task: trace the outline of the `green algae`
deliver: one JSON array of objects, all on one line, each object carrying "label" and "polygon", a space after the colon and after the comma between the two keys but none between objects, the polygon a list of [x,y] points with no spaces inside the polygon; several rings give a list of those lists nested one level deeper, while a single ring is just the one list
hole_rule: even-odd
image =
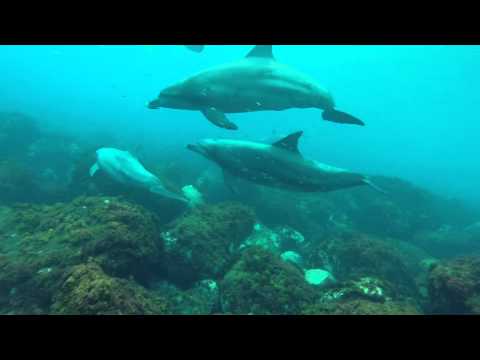
[{"label": "green algae", "polygon": [[166,300],[160,297],[153,295],[135,283],[124,279],[114,278],[105,274],[99,265],[92,261],[85,264],[81,264],[74,267],[66,274],[55,297],[51,310],[52,314],[81,314],[100,315],[105,314],[116,315],[166,314],[168,311]]},{"label": "green algae", "polygon": [[303,273],[294,266],[285,262],[278,256],[260,247],[255,246],[244,249],[238,261],[226,275],[220,285],[223,311],[235,314],[296,314],[306,305],[313,302],[317,295],[316,290],[304,280]]},{"label": "green algae", "polygon": [[469,313],[480,314],[479,300],[480,296],[480,257],[469,256],[456,259],[438,262],[431,267],[428,277],[428,289],[430,301],[430,311],[434,313]]},{"label": "green algae", "polygon": [[196,208],[178,220],[167,230],[162,233],[166,254],[166,265],[169,273],[170,279],[182,285],[189,284],[202,279],[218,279],[226,272],[234,259],[241,243],[252,231],[255,220],[255,215],[251,209],[238,203],[223,203],[215,205],[207,205]]}]

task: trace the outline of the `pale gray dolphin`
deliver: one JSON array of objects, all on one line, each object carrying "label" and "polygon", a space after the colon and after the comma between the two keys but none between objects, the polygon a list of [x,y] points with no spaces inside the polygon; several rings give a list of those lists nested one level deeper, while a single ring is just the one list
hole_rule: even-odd
[{"label": "pale gray dolphin", "polygon": [[128,151],[124,151],[113,148],[101,148],[96,151],[97,162],[89,169],[90,176],[92,176],[99,170],[103,170],[112,178],[116,181],[123,184],[146,189],[156,194],[166,198],[173,199],[184,202],[189,202],[181,196],[167,190],[163,185],[160,179],[150,172],[134,157]]},{"label": "pale gray dolphin", "polygon": [[364,125],[362,121],[348,114],[336,110],[332,95],[309,77],[286,65],[278,63],[273,57],[271,45],[260,45],[250,51],[246,58],[227,64],[215,67],[201,72],[163,90],[156,99],[148,103],[148,108],[155,109],[163,107],[168,108],[201,111],[206,118],[217,126],[232,130],[238,129],[237,125],[232,122],[226,117],[225,113],[238,113],[273,110],[283,110],[293,108],[318,108],[324,110],[322,116],[324,120],[341,123]]},{"label": "pale gray dolphin", "polygon": [[300,131],[292,134],[272,144],[224,139],[217,140],[211,139],[205,139],[194,145],[190,144],[186,148],[199,153],[220,166],[223,170],[226,184],[232,189],[229,177],[234,176],[262,185],[301,192],[326,192],[363,185],[369,185],[380,191],[384,192],[371,182],[366,176],[310,160],[305,159],[298,150],[298,141],[303,132]]}]

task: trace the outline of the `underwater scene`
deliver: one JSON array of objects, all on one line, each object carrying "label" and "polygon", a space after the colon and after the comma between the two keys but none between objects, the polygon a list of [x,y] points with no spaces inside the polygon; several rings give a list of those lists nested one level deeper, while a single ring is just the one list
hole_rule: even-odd
[{"label": "underwater scene", "polygon": [[292,45],[0,45],[0,298],[0,315],[381,315],[480,314],[480,107],[480,46]]}]

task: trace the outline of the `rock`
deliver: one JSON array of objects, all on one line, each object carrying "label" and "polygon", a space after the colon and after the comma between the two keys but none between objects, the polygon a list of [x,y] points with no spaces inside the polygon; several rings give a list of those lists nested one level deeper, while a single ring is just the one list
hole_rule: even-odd
[{"label": "rock", "polygon": [[301,314],[338,315],[410,315],[421,314],[422,310],[414,299],[397,299],[393,297],[395,293],[390,285],[377,278],[369,277],[364,277],[357,279],[335,284],[333,287],[323,293],[318,301],[314,304],[306,306],[303,310]]},{"label": "rock", "polygon": [[187,185],[182,188],[182,192],[185,198],[188,199],[190,207],[194,207],[199,206],[204,204],[205,202],[202,194],[192,185]]},{"label": "rock", "polygon": [[330,270],[335,276],[338,281],[343,282],[351,280],[355,280],[364,277],[370,277],[377,278],[392,285],[395,289],[396,294],[409,298],[418,296],[418,291],[414,272],[408,265],[402,253],[386,239],[382,239],[366,234],[351,232],[347,232],[335,237],[329,238],[317,243],[317,249],[312,249],[311,256],[308,260],[309,267],[316,268],[322,268]]},{"label": "rock", "polygon": [[153,296],[140,286],[131,281],[117,278],[113,278],[104,273],[98,264],[94,262],[77,265],[65,276],[60,288],[54,299],[54,303],[51,310],[53,314],[90,315],[99,315],[104,314],[125,315],[162,314],[167,313],[167,304],[164,298]]},{"label": "rock", "polygon": [[215,280],[208,279],[197,282],[191,289],[186,290],[182,290],[170,283],[163,281],[156,284],[152,287],[154,292],[159,294],[167,300],[172,313],[182,315],[208,315],[213,313],[219,309],[219,288]]},{"label": "rock", "polygon": [[303,265],[303,260],[301,256],[301,255],[294,251],[286,251],[281,254],[282,261],[283,260],[289,262],[301,268]]},{"label": "rock", "polygon": [[[151,213],[141,207],[117,198],[97,197],[81,197],[70,203],[60,203],[53,205],[19,205],[7,212],[2,212],[5,218],[0,221],[0,291],[0,306],[5,301],[18,313],[29,312],[39,308],[46,312],[51,304],[52,296],[58,291],[58,284],[65,271],[71,267],[85,262],[90,258],[95,259],[105,273],[114,276],[128,278],[132,277],[144,285],[152,278],[161,274],[161,257],[162,251],[155,218]],[[8,297],[8,290],[13,287],[17,288],[16,295]]]},{"label": "rock", "polygon": [[334,278],[332,274],[329,272],[325,270],[321,269],[311,269],[305,271],[305,279],[309,284],[322,287],[332,283],[334,282]]},{"label": "rock", "polygon": [[289,227],[284,226],[280,227],[271,228],[259,223],[255,223],[254,230],[241,246],[243,248],[249,246],[259,246],[276,253],[280,253],[287,250],[293,249],[295,250],[301,248],[305,241],[305,239],[301,233]]},{"label": "rock", "polygon": [[286,226],[278,227],[274,228],[274,229],[279,235],[282,249],[290,248],[293,249],[301,249],[305,242],[305,237],[301,233],[294,229]]},{"label": "rock", "polygon": [[243,251],[240,258],[220,283],[222,311],[234,314],[298,314],[304,306],[315,301],[317,294],[314,288],[306,283],[302,272],[291,264],[281,260],[279,256],[257,246],[252,246]]},{"label": "rock", "polygon": [[278,253],[280,250],[281,244],[281,240],[278,234],[267,227],[259,223],[256,223],[250,236],[245,240],[241,246],[243,248],[250,246],[259,246],[267,250]]},{"label": "rock", "polygon": [[374,277],[363,277],[356,279],[344,282],[338,283],[323,294],[321,298],[323,302],[339,301],[343,301],[347,299],[363,299],[378,302],[383,302],[391,300],[395,298],[395,293],[390,284]]},{"label": "rock", "polygon": [[434,313],[461,314],[480,314],[480,257],[475,257],[465,257],[452,260],[442,261],[434,265],[430,270],[428,278],[428,290],[430,301],[430,311]]},{"label": "rock", "polygon": [[306,307],[302,312],[303,315],[421,315],[422,313],[420,309],[414,304],[406,302],[388,301],[383,303],[371,301],[364,299],[352,299],[336,303],[320,303]]},{"label": "rock", "polygon": [[246,206],[236,203],[221,203],[223,204],[201,206],[192,210],[183,217],[179,219],[166,231],[162,233],[166,255],[165,260],[169,281],[184,287],[190,287],[196,282],[203,279],[220,279],[232,264],[238,254],[239,246],[252,231],[255,219],[254,212]]}]

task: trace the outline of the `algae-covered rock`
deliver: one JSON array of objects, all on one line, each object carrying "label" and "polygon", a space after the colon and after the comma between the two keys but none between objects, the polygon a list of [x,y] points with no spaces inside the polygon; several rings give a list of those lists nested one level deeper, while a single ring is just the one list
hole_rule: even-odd
[{"label": "algae-covered rock", "polygon": [[171,309],[171,313],[181,315],[207,315],[212,314],[219,309],[219,288],[216,281],[209,279],[196,282],[190,289],[186,290],[179,289],[171,283],[163,282],[155,286],[154,290],[163,296],[167,300],[169,309]]},{"label": "algae-covered rock", "polygon": [[362,277],[357,279],[351,280],[336,284],[321,295],[321,300],[325,302],[342,300],[363,299],[376,302],[383,302],[392,300],[395,296],[395,289],[387,282],[377,278],[371,277]]},{"label": "algae-covered rock", "polygon": [[263,248],[272,252],[279,253],[281,250],[281,238],[276,232],[262,224],[256,223],[251,234],[245,240],[241,245],[241,249],[248,246],[259,246]]},{"label": "algae-covered rock", "polygon": [[95,315],[106,314],[123,315],[162,314],[167,313],[167,305],[163,298],[149,294],[145,289],[131,281],[117,278],[113,278],[105,274],[99,265],[94,262],[89,262],[86,264],[81,264],[74,267],[70,272],[66,274],[58,292],[55,296],[51,311],[54,314],[83,314]]},{"label": "algae-covered rock", "polygon": [[0,223],[0,305],[11,306],[18,312],[27,311],[35,306],[47,311],[50,304],[52,295],[56,292],[59,279],[67,268],[84,262],[90,257],[96,259],[107,274],[122,277],[133,277],[141,283],[145,283],[160,271],[161,247],[155,217],[150,213],[141,207],[117,198],[97,197],[81,197],[70,203],[60,203],[52,205],[19,205],[9,211],[2,212],[5,218]]},{"label": "algae-covered rock", "polygon": [[227,271],[237,253],[239,246],[252,230],[255,219],[253,211],[249,208],[243,205],[235,203],[223,203],[216,205],[208,205],[196,208],[175,222],[169,230],[162,233],[166,254],[166,266],[171,280],[182,285],[190,285],[198,280],[207,279],[218,279]]},{"label": "algae-covered rock", "polygon": [[437,263],[432,266],[428,278],[428,287],[430,302],[430,310],[434,313],[459,313],[480,314],[480,257],[464,257],[456,259]]},{"label": "algae-covered rock", "polygon": [[236,314],[297,314],[305,306],[315,300],[317,294],[314,288],[305,281],[303,274],[298,268],[284,261],[278,256],[260,247],[249,247],[243,251],[240,259],[225,276],[220,286],[222,308],[224,312]]},{"label": "algae-covered rock", "polygon": [[414,276],[401,253],[387,241],[374,237],[363,234],[348,232],[336,237],[325,240],[317,244],[318,247],[316,251],[312,251],[312,257],[308,260],[312,263],[310,266],[325,268],[332,272],[336,278],[340,281],[354,280],[362,277],[375,277],[391,284],[394,288],[397,296],[404,297],[416,297],[418,292],[415,281]]},{"label": "algae-covered rock", "polygon": [[285,251],[280,255],[281,259],[287,262],[289,262],[300,268],[302,268],[303,264],[303,259],[299,253],[292,251]]},{"label": "algae-covered rock", "polygon": [[329,303],[320,303],[308,306],[302,311],[302,315],[421,315],[422,313],[414,304],[406,302],[388,301],[383,303],[371,301],[364,299],[354,299],[341,302]]},{"label": "algae-covered rock", "polygon": [[82,250],[82,254],[87,257],[91,256],[96,258],[107,273],[122,277],[133,275],[138,281],[146,280],[160,261],[161,251],[161,244],[159,240],[155,216],[140,206],[113,198],[89,198],[77,201],[76,206],[85,206],[90,212],[89,217],[92,222],[87,225],[87,233],[80,234],[80,237],[84,237],[85,245]]},{"label": "algae-covered rock", "polygon": [[80,197],[69,203],[61,203],[50,206],[23,206],[18,208],[13,220],[16,225],[19,238],[18,249],[23,252],[22,260],[30,263],[35,262],[38,268],[57,266],[70,265],[91,257],[96,257],[106,272],[116,276],[126,277],[131,275],[141,280],[147,278],[150,270],[159,261],[161,249],[158,237],[155,217],[140,206],[116,198],[104,197]]},{"label": "algae-covered rock", "polygon": [[280,253],[284,251],[301,249],[305,242],[305,238],[301,233],[290,227],[286,226],[278,226],[270,228],[260,223],[256,223],[252,232],[249,237],[245,240],[241,246],[241,248],[249,246],[259,246],[276,253]]}]

